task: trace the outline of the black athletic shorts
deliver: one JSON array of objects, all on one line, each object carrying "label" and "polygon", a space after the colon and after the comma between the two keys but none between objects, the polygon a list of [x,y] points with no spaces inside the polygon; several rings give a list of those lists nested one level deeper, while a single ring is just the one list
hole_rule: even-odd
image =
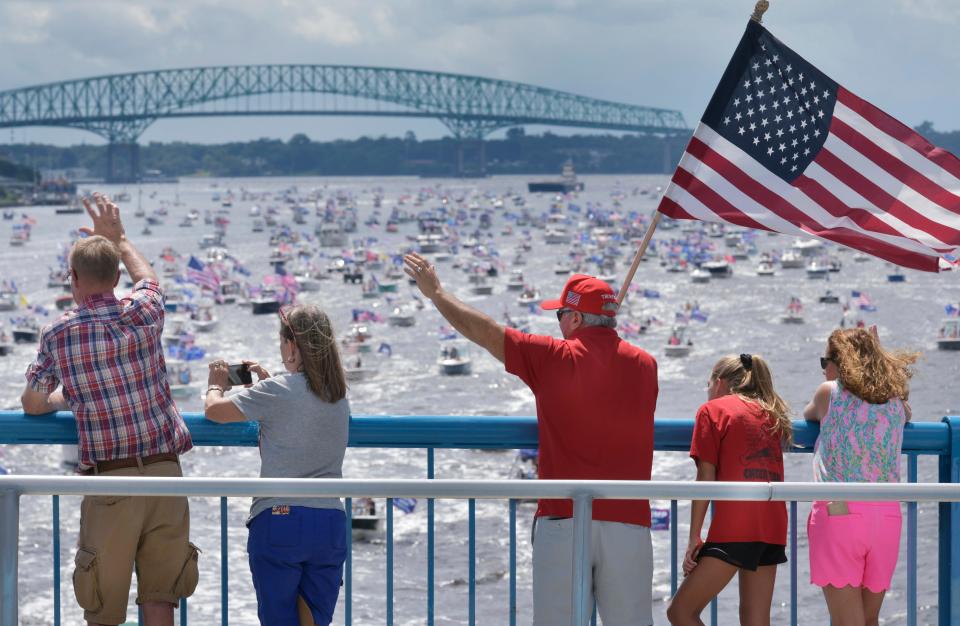
[{"label": "black athletic shorts", "polygon": [[784,545],[778,545],[761,542],[726,542],[722,543],[706,542],[702,547],[697,557],[697,561],[706,556],[713,557],[740,568],[756,571],[759,566],[778,565],[787,562]]}]

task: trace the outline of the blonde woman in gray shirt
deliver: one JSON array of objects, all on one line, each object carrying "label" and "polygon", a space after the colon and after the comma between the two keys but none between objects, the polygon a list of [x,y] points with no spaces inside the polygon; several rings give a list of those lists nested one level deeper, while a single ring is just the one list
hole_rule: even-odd
[{"label": "blonde woman in gray shirt", "polygon": [[[280,353],[286,372],[273,376],[255,362],[246,362],[250,371],[257,374],[259,381],[226,398],[223,393],[230,389],[228,364],[223,361],[211,362],[205,404],[205,418],[217,422],[258,421],[260,429],[261,478],[341,478],[343,460],[348,438],[349,414],[345,378],[331,322],[324,312],[314,305],[302,305],[280,310]],[[254,498],[249,519],[248,557],[258,601],[258,613],[261,624],[299,626],[298,597],[302,599],[301,612],[306,608],[316,625],[330,625],[341,584],[346,551],[346,525],[342,502],[336,498]]]}]

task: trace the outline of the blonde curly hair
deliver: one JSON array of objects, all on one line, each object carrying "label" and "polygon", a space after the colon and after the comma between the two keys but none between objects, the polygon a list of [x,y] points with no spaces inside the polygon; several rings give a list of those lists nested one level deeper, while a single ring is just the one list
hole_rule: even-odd
[{"label": "blonde curly hair", "polygon": [[891,351],[883,348],[874,333],[862,328],[852,328],[834,330],[828,338],[827,349],[827,357],[834,362],[838,370],[840,384],[856,396],[872,404],[883,404],[894,398],[899,398],[904,401],[909,400],[909,381],[913,374],[911,366],[919,357],[920,353],[911,351]]}]

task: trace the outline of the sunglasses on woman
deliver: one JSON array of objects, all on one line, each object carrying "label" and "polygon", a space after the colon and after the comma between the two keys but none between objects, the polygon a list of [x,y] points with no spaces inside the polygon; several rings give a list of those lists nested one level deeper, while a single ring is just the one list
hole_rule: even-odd
[{"label": "sunglasses on woman", "polygon": [[822,370],[826,369],[828,363],[833,362],[832,358],[828,357],[820,357],[820,366]]}]

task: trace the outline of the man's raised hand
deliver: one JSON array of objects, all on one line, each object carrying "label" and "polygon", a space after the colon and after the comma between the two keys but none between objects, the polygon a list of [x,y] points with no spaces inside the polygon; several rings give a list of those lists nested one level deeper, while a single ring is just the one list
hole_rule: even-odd
[{"label": "man's raised hand", "polygon": [[93,228],[81,227],[79,231],[89,236],[99,235],[104,237],[116,244],[120,244],[124,237],[124,230],[119,213],[119,207],[108,198],[100,193],[93,193],[93,199],[96,206],[92,205],[89,198],[82,198],[83,204],[93,223]]}]

